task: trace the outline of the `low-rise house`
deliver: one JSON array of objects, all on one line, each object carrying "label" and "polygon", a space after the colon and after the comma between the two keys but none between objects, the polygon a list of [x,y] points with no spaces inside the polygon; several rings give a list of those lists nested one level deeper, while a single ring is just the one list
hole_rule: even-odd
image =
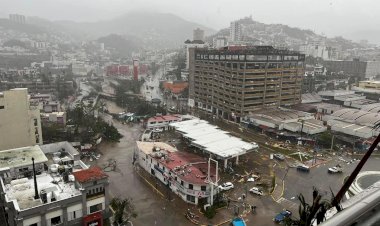
[{"label": "low-rise house", "polygon": [[[187,203],[198,204],[201,199],[205,199],[210,204],[211,197],[216,194],[217,188],[208,181],[208,160],[206,159],[191,153],[179,151],[175,148],[165,143],[159,142],[143,142],[137,141],[137,149],[138,163],[143,169],[163,183],[182,199]],[[215,167],[210,167],[210,179],[214,182],[218,180],[215,174],[216,170]]]}]

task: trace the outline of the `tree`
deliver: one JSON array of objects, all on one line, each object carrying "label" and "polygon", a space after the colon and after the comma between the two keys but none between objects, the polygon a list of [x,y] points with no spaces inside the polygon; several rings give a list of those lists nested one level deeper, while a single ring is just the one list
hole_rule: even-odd
[{"label": "tree", "polygon": [[318,135],[318,143],[322,145],[325,148],[330,148],[332,139],[332,137],[331,133],[326,131],[326,132],[321,133],[323,134]]},{"label": "tree", "polygon": [[135,212],[135,208],[133,204],[131,199],[129,199],[113,198],[110,203],[111,206],[114,211],[114,215],[113,224],[117,226],[121,226],[124,225],[132,219],[137,217],[137,213]]},{"label": "tree", "polygon": [[309,226],[313,225],[313,221],[316,220],[318,224],[324,221],[325,219],[325,214],[328,209],[331,208],[331,202],[328,200],[322,199],[322,196],[316,188],[313,188],[313,199],[311,204],[308,204],[305,200],[304,196],[301,194],[297,195],[300,202],[299,209],[299,219],[290,219],[290,218],[285,220],[285,224],[289,226],[291,225],[304,226]]}]

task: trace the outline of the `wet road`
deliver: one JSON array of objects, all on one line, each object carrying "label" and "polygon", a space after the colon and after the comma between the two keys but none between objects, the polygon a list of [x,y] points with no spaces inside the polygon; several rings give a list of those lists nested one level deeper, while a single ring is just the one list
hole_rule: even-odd
[{"label": "wet road", "polygon": [[[349,165],[339,160],[338,157],[333,157],[333,160],[325,164],[316,167],[311,169],[309,173],[303,173],[298,171],[294,168],[289,169],[289,170],[285,177],[285,185],[284,198],[295,201],[298,201],[294,198],[300,193],[304,194],[306,198],[310,200],[312,195],[313,187],[315,187],[327,197],[331,197],[331,193],[330,189],[336,194],[342,186],[344,178],[351,174],[354,169],[358,163],[358,160],[350,164]],[[380,157],[371,157],[367,162],[361,171],[361,172],[371,170],[379,170],[378,166],[380,162]],[[329,167],[337,166],[335,165],[340,164],[344,169],[343,173],[339,174],[330,174],[327,172]],[[276,172],[282,178],[285,174],[285,170],[280,170]],[[350,160],[350,157],[342,157],[346,160]]]},{"label": "wet road", "polygon": [[[173,204],[162,198],[154,192],[150,186],[140,178],[134,170],[132,163],[133,152],[135,147],[135,141],[138,140],[142,130],[141,126],[137,124],[133,125],[123,125],[115,121],[112,122],[118,129],[120,133],[124,136],[119,143],[109,144],[102,143],[99,148],[103,155],[97,162],[98,165],[106,164],[109,159],[115,159],[117,162],[117,167],[116,172],[107,172],[109,176],[111,194],[113,197],[132,198],[135,206],[138,217],[132,220],[134,225],[137,226],[153,225],[166,226],[175,225],[182,226],[193,225],[189,222],[188,222],[182,214],[186,208],[186,204],[178,208],[183,208],[183,212],[178,210]],[[107,115],[105,117],[107,121],[111,121],[111,116]]]}]

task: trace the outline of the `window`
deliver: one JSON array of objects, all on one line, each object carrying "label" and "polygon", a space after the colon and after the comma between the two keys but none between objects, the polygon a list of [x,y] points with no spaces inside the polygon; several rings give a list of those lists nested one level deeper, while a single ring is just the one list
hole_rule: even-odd
[{"label": "window", "polygon": [[201,186],[201,191],[206,191],[206,186]]},{"label": "window", "polygon": [[35,224],[31,224],[28,226],[38,226],[38,223],[33,223]]},{"label": "window", "polygon": [[50,221],[52,226],[55,225],[57,225],[62,223],[61,220],[61,216],[56,216],[58,217],[51,218],[51,220]]},{"label": "window", "polygon": [[0,106],[0,109],[4,109],[4,106]]},{"label": "window", "polygon": [[90,206],[90,214],[95,212],[103,210],[102,209],[102,203],[97,204],[92,206]]},{"label": "window", "polygon": [[189,195],[187,195],[187,201],[194,203],[195,203],[195,196]]},{"label": "window", "polygon": [[36,119],[34,119],[34,126],[37,126],[38,124],[38,120]]},{"label": "window", "polygon": [[68,221],[69,221],[82,217],[82,209],[74,211],[71,212],[68,212]]},{"label": "window", "polygon": [[190,183],[188,188],[192,190],[193,190],[193,185],[191,184]]},{"label": "window", "polygon": [[184,183],[181,179],[181,184],[183,187]]}]

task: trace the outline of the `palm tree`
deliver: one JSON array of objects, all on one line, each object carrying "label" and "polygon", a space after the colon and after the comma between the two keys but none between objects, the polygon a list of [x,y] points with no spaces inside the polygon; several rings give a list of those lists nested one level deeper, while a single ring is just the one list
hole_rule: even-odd
[{"label": "palm tree", "polygon": [[111,202],[111,206],[114,211],[113,221],[113,225],[118,226],[123,226],[127,224],[125,223],[130,223],[131,218],[136,218],[137,216],[136,212],[134,210],[134,206],[131,199],[112,198]]},{"label": "palm tree", "polygon": [[331,208],[331,203],[329,200],[323,199],[322,200],[322,196],[316,188],[313,188],[313,201],[311,205],[306,202],[304,197],[302,194],[298,195],[298,198],[300,202],[299,211],[299,219],[286,219],[285,223],[289,226],[291,225],[302,226],[308,226],[312,225],[314,220],[316,220],[318,224],[324,221],[325,217],[325,214],[328,209]]}]

